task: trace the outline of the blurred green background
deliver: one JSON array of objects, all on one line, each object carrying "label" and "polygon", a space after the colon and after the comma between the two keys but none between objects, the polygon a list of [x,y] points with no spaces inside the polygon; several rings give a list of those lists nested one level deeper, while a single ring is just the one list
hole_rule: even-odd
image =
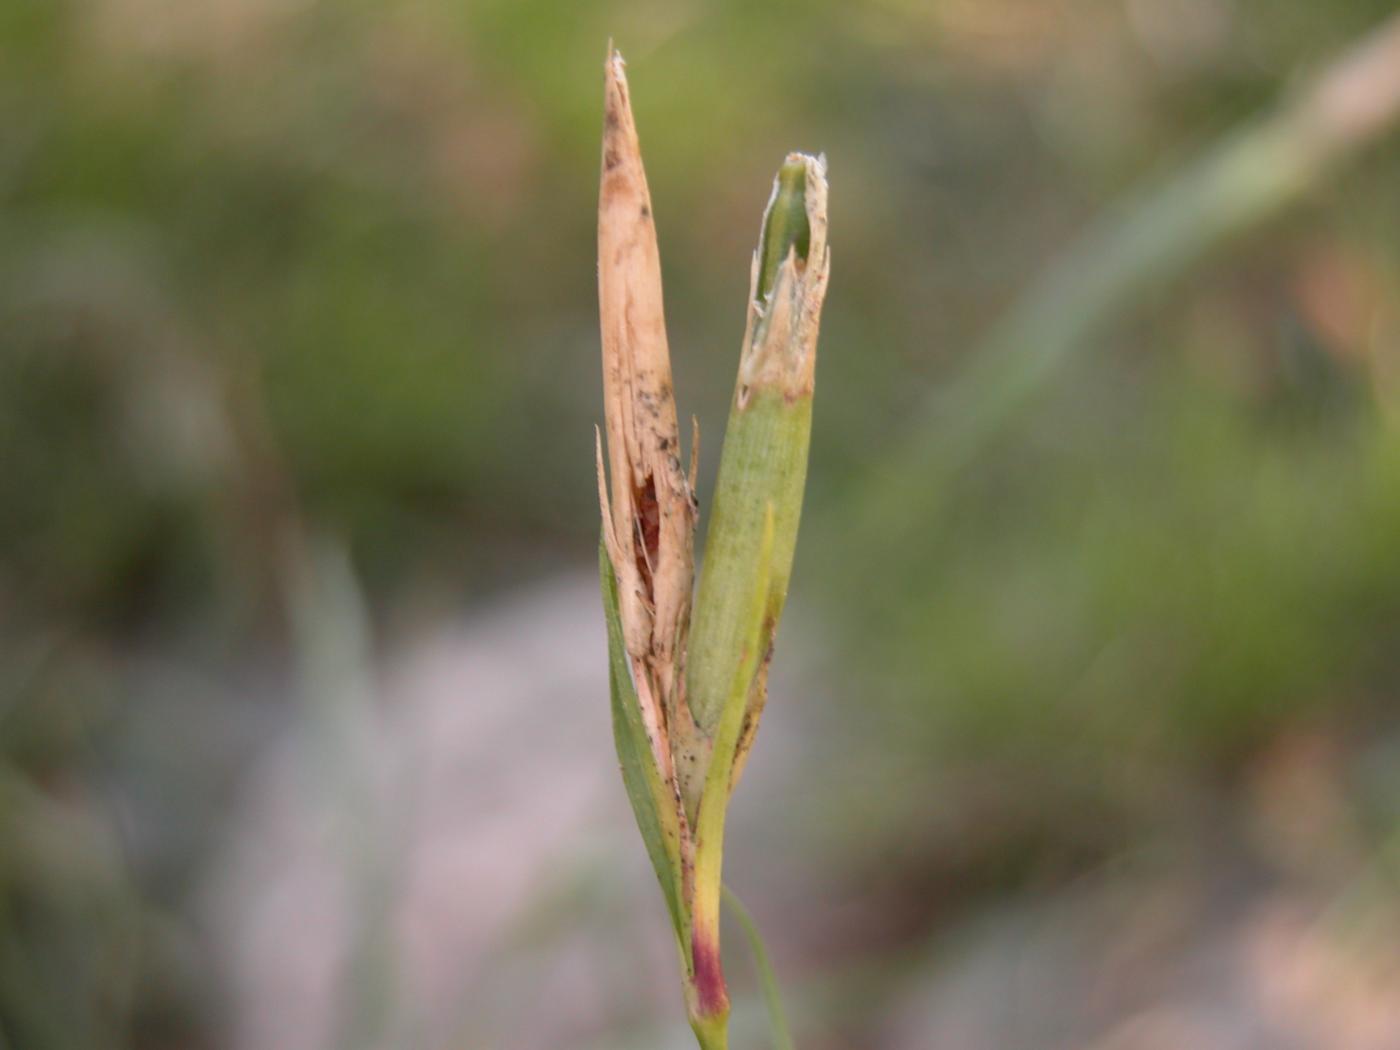
[{"label": "blurred green background", "polygon": [[[610,36],[626,54],[658,223],[679,408],[700,419],[702,523],[737,357],[752,246],[773,171],[790,148],[827,153],[834,272],[821,345],[808,507],[771,713],[746,788],[730,871],[771,937],[802,1047],[1395,1048],[1400,1031],[1400,138],[1381,123],[1287,204],[1176,256],[1170,235],[1200,220],[1185,197],[1141,246],[1151,278],[1116,292],[1041,376],[1031,328],[998,368],[976,369],[1028,288],[1072,311],[1074,282],[1113,241],[1076,238],[1142,214],[1219,142],[1282,106],[1394,12],[1392,0],[809,0],[788,2],[431,0],[389,5],[309,0],[8,0],[0,25],[0,1048],[685,1046],[661,916],[607,750],[603,636],[586,578],[598,542],[591,428],[600,415],[594,240],[602,59]],[[437,731],[470,798],[439,800],[478,864],[458,881],[417,846],[438,833],[398,783],[423,724],[389,672],[440,637],[459,638],[468,682],[445,702],[514,718]],[[277,864],[322,833],[346,900],[320,913],[314,871],[288,891]],[[603,808],[551,824],[531,807],[574,791],[569,769],[601,777]],[[730,942],[741,1045],[763,1046],[738,937]],[[306,795],[339,817],[280,826]],[[1391,98],[1398,59],[1357,88]],[[308,1011],[295,1025],[257,1027],[290,1001]],[[510,923],[491,936],[464,908]],[[440,950],[433,930],[467,931]]]}]

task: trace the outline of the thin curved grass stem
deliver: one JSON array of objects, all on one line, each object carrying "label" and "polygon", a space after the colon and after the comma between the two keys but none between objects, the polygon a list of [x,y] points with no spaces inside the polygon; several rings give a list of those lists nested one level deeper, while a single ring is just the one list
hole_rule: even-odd
[{"label": "thin curved grass stem", "polygon": [[768,1011],[774,1050],[795,1050],[775,974],[764,943],[755,923],[750,914],[726,883],[722,888],[723,900],[742,928],[751,950]]}]

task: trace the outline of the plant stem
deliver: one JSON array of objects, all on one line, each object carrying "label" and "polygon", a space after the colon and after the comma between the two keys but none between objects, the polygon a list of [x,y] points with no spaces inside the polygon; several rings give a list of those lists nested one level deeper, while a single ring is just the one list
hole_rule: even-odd
[{"label": "plant stem", "polygon": [[691,1026],[701,1050],[728,1050],[727,1014],[722,1018],[692,1019]]}]

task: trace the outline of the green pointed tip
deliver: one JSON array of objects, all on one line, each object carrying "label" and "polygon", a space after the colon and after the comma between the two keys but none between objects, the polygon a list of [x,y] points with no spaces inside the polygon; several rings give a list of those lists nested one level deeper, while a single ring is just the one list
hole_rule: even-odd
[{"label": "green pointed tip", "polygon": [[755,295],[757,301],[762,301],[770,294],[779,266],[794,247],[798,257],[805,262],[809,253],[810,229],[806,205],[807,175],[812,158],[798,153],[789,154],[775,179],[773,194],[765,214],[760,249],[760,273]]}]

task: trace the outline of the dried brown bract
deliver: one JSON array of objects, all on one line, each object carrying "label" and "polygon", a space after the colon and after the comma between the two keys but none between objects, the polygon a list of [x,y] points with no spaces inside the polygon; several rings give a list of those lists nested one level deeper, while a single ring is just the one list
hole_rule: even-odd
[{"label": "dried brown bract", "polygon": [[605,113],[598,234],[600,307],[610,499],[604,479],[601,443],[597,456],[605,543],[617,577],[619,608],[627,651],[652,746],[665,777],[673,779],[666,726],[684,709],[684,644],[693,584],[693,537],[697,510],[693,496],[694,442],[689,476],[682,467],[662,298],[660,265],[654,221],[621,56],[611,52],[606,66]]}]

